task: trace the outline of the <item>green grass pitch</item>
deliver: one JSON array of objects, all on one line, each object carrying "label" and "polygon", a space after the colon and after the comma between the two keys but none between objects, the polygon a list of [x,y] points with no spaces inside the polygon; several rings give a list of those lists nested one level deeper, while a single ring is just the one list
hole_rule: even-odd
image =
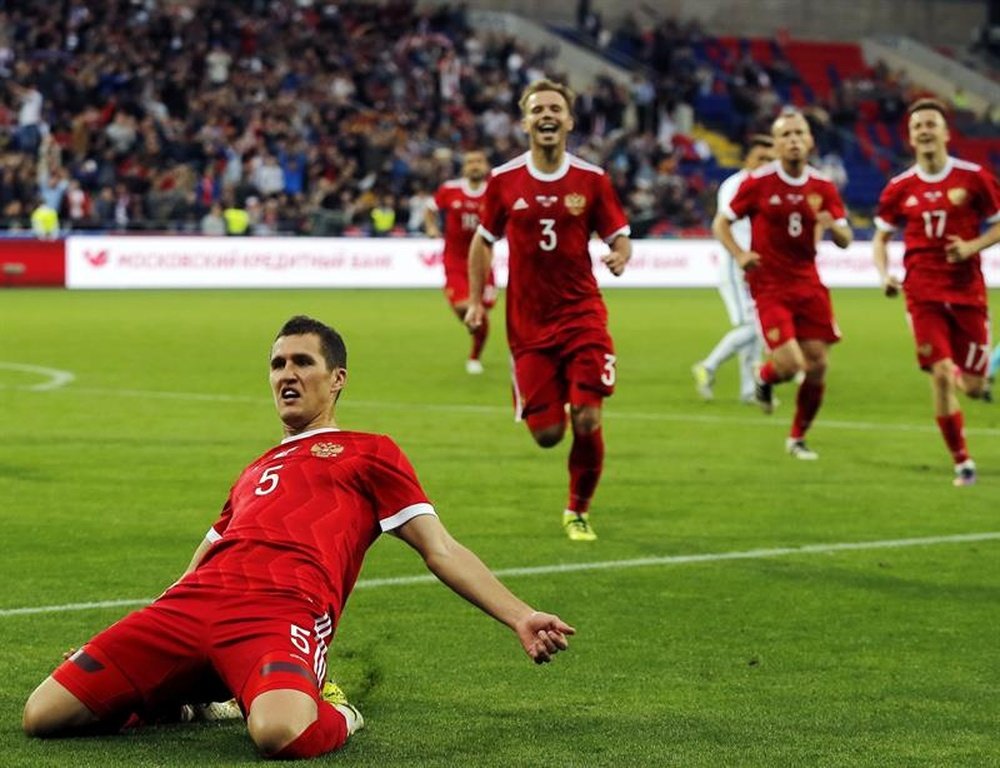
[{"label": "green grass pitch", "polygon": [[[495,569],[611,562],[612,567],[505,577],[508,584],[534,605],[557,612],[579,628],[570,651],[543,668],[532,665],[509,632],[434,583],[358,588],[333,643],[329,667],[366,716],[368,727],[326,763],[363,766],[998,766],[1000,758],[1000,541],[994,539],[840,551],[821,548],[769,557],[682,559],[687,556],[855,542],[884,542],[1000,531],[1000,405],[963,402],[970,445],[981,470],[979,486],[953,489],[950,461],[931,417],[929,385],[916,369],[902,306],[871,291],[833,291],[845,340],[832,351],[826,402],[809,440],[822,459],[797,463],[782,452],[795,392],[787,385],[777,391],[783,403],[771,418],[738,403],[734,364],[721,371],[714,404],[697,400],[688,371],[727,327],[723,308],[714,291],[619,290],[606,292],[619,359],[618,392],[606,405],[607,462],[592,516],[601,539],[592,545],[568,543],[558,527],[566,493],[566,445],[542,452],[511,418],[506,349],[498,311],[481,378],[464,374],[467,337],[435,291],[111,292],[7,291],[0,295],[0,641],[0,764],[7,766],[230,766],[259,764],[242,724],[165,726],[114,738],[29,742],[19,732],[22,702],[71,644],[75,646],[128,611],[124,606],[11,614],[12,609],[153,597],[183,569],[241,468],[280,437],[266,384],[268,344],[283,320],[294,313],[311,313],[337,326],[348,341],[351,377],[337,414],[343,427],[390,433],[405,448],[447,526]],[[362,581],[423,574],[423,566],[408,547],[388,536],[370,552]],[[10,363],[70,371],[76,380],[52,390],[31,389],[47,381]]]}]

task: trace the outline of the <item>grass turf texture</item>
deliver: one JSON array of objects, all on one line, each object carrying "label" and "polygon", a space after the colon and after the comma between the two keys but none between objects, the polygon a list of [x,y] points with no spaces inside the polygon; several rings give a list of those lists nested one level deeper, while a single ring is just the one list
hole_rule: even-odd
[{"label": "grass turf texture", "polygon": [[[714,404],[699,402],[688,372],[727,327],[714,291],[615,291],[607,293],[619,358],[619,390],[606,408],[607,467],[592,514],[601,539],[592,546],[567,542],[558,526],[566,494],[566,445],[542,453],[510,418],[506,352],[498,310],[481,378],[463,373],[467,338],[437,292],[5,292],[0,300],[0,361],[70,370],[77,380],[52,392],[27,391],[42,378],[0,368],[0,519],[4,539],[0,609],[154,596],[182,570],[242,467],[280,437],[266,385],[268,344],[282,321],[295,312],[313,313],[337,326],[348,342],[351,377],[337,414],[342,427],[391,433],[408,453],[447,526],[495,569],[829,543],[999,531],[1000,407],[963,402],[971,449],[982,470],[978,487],[951,488],[951,463],[931,418],[929,385],[916,369],[902,306],[868,290],[833,292],[845,340],[833,350],[826,402],[810,439],[821,461],[798,463],[782,452],[795,394],[788,384],[777,391],[783,403],[770,419],[738,403],[734,363],[721,370]],[[507,583],[532,604],[559,613],[579,629],[570,651],[545,668],[531,665],[511,634],[436,584],[360,588],[354,593],[333,645],[330,667],[370,724],[333,761],[351,765],[774,766],[989,766],[998,764],[1000,541],[509,577]],[[0,617],[0,763],[6,766],[257,765],[242,724],[164,726],[121,737],[41,742],[25,740],[19,729],[22,702],[69,646],[78,644],[126,612],[125,607]],[[418,557],[391,536],[373,547],[361,579],[424,574]]]}]

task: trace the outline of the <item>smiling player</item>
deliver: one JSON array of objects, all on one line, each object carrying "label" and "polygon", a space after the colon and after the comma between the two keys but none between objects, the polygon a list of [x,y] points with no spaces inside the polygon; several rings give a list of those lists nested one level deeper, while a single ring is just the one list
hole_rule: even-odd
[{"label": "smiling player", "polygon": [[[893,298],[903,288],[920,368],[930,373],[934,412],[937,424],[954,462],[954,486],[966,486],[976,483],[976,466],[969,453],[964,434],[964,420],[957,394],[960,389],[973,399],[986,394],[990,349],[990,328],[986,288],[981,269],[980,251],[1000,241],[1000,197],[994,177],[980,166],[947,155],[949,137],[944,106],[933,99],[921,99],[908,108],[909,141],[916,154],[916,165],[891,180],[880,197],[876,220],[877,231],[873,243],[873,255],[886,295]],[[887,243],[898,229],[903,229],[905,277],[903,285],[888,270]],[[990,226],[981,234],[983,223]]]},{"label": "smiling player", "polygon": [[563,515],[563,528],[572,541],[593,541],[596,537],[589,520],[589,506],[603,469],[604,445],[601,429],[602,402],[614,392],[617,360],[607,326],[607,312],[595,278],[589,250],[590,235],[595,232],[611,247],[603,262],[614,275],[621,275],[631,255],[630,227],[612,186],[604,171],[566,152],[567,137],[573,126],[573,92],[565,85],[542,79],[526,87],[520,100],[522,125],[529,138],[530,151],[493,170],[483,202],[480,225],[471,245],[469,261],[470,302],[465,322],[473,331],[482,325],[486,312],[480,295],[491,264],[492,244],[506,235],[509,246],[509,277],[506,296],[507,334],[512,355],[516,419],[525,421],[536,443],[545,449],[561,442],[567,428],[567,406],[573,438],[569,456],[569,499]]}]

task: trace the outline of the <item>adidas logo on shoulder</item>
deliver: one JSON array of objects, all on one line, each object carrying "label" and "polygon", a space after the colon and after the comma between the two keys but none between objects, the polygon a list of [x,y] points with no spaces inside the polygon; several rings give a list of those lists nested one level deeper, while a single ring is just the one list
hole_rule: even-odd
[{"label": "adidas logo on shoulder", "polygon": [[512,206],[512,210],[516,211],[519,210],[524,210],[530,207],[523,197],[519,197]]}]

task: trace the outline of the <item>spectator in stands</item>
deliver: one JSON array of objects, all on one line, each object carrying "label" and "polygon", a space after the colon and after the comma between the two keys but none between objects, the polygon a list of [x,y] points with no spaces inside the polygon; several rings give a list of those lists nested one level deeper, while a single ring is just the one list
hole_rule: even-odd
[{"label": "spectator in stands", "polygon": [[217,201],[211,204],[211,208],[202,218],[200,222],[200,231],[202,235],[211,236],[223,236],[227,234],[227,227],[221,203]]}]

